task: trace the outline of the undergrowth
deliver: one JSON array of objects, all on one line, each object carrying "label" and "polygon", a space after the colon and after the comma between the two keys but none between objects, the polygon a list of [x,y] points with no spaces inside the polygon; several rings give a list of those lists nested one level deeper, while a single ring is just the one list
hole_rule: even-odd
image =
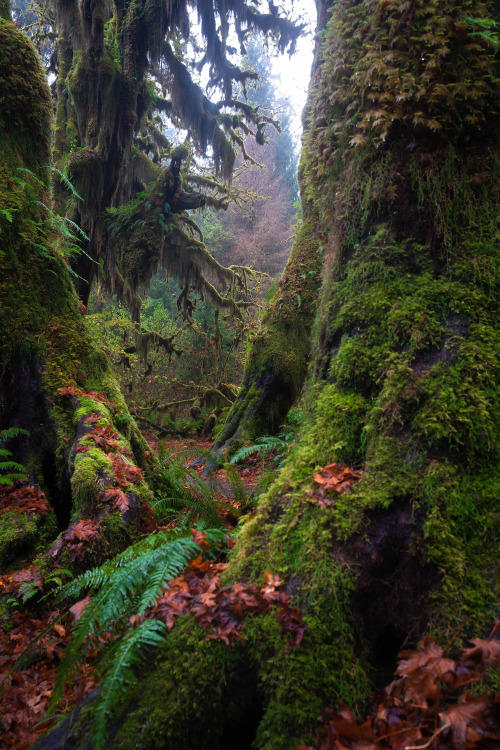
[{"label": "undergrowth", "polygon": [[202,524],[212,527],[222,527],[222,522],[219,512],[221,505],[212,486],[199,477],[195,471],[185,468],[179,459],[165,459],[160,467],[156,469],[153,480],[155,492],[153,509],[157,517],[168,519],[179,515],[179,511],[187,510],[187,521],[194,516],[198,516]]},{"label": "undergrowth", "polygon": [[230,464],[235,464],[243,462],[253,455],[260,455],[263,459],[267,456],[274,453],[272,460],[272,465],[277,468],[282,467],[288,454],[289,449],[296,440],[302,417],[300,410],[293,406],[287,416],[287,420],[285,424],[281,425],[281,429],[277,436],[268,435],[262,436],[257,439],[254,444],[244,446],[237,451],[230,460]]},{"label": "undergrowth", "polygon": [[20,435],[26,435],[30,434],[26,430],[19,428],[9,428],[0,432],[0,484],[12,485],[19,480],[28,480],[27,471],[26,467],[12,460],[12,452],[2,446],[6,441],[11,439]]},{"label": "undergrowth", "polygon": [[93,748],[101,748],[106,740],[106,721],[135,678],[134,668],[144,661],[149,649],[160,644],[167,635],[167,627],[161,621],[148,619],[138,622],[157,601],[170,580],[179,575],[193,559],[202,553],[203,546],[205,556],[212,557],[226,544],[227,530],[205,529],[200,541],[196,543],[192,535],[174,537],[163,532],[149,536],[133,545],[116,557],[97,568],[87,571],[62,587],[57,595],[58,601],[66,601],[88,595],[71,609],[74,615],[79,618],[73,627],[71,640],[64,653],[51,703],[52,710],[61,699],[65,683],[74,678],[92,651],[95,660],[94,665],[102,677],[99,695],[96,703],[92,733]]}]

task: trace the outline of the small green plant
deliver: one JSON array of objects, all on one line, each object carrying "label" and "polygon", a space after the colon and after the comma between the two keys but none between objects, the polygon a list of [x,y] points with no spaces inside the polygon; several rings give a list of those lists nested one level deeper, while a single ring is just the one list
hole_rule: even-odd
[{"label": "small green plant", "polygon": [[286,423],[282,425],[280,433],[276,436],[263,436],[257,439],[253,445],[242,447],[231,459],[230,463],[235,464],[245,461],[250,455],[259,454],[264,458],[269,453],[276,452],[272,462],[278,469],[282,466],[286,457],[289,448],[296,439],[299,426],[301,422],[301,413],[296,407],[292,407],[287,417]]},{"label": "small green plant", "polygon": [[[69,261],[74,255],[85,254],[90,260],[94,260],[81,248],[81,240],[88,241],[89,237],[76,223],[67,217],[57,214],[38,197],[37,191],[45,190],[46,186],[33,172],[26,168],[17,168],[17,175],[10,179],[22,188],[32,205],[37,207],[40,213],[38,219],[28,219],[28,223],[33,227],[35,233],[20,232],[21,236],[34,247],[43,258],[50,258],[52,253],[47,246],[51,244],[48,240],[55,240],[54,246],[64,259],[71,274],[77,276],[70,266]],[[82,199],[68,178],[57,169],[53,168],[53,172],[78,201]],[[6,216],[11,224],[13,219]],[[48,269],[51,273],[55,272]]]},{"label": "small green plant", "polygon": [[500,44],[498,30],[500,26],[497,22],[492,19],[486,18],[473,18],[467,15],[464,19],[470,36],[479,36],[491,43],[495,48],[495,53],[497,52]]},{"label": "small green plant", "polygon": [[236,464],[244,461],[252,455],[259,454],[263,456],[274,451],[279,451],[281,454],[286,446],[284,442],[279,436],[262,436],[256,440],[254,444],[242,447],[230,460],[230,464]]},{"label": "small green plant", "polygon": [[[65,682],[72,678],[78,665],[85,662],[89,649],[94,648],[97,654],[95,665],[102,676],[99,697],[96,704],[93,728],[93,748],[101,748],[106,740],[106,722],[130,684],[136,680],[134,668],[146,659],[147,649],[159,645],[168,633],[165,623],[148,618],[135,627],[130,622],[137,622],[159,598],[170,580],[181,574],[190,561],[203,552],[191,534],[176,538],[161,531],[136,543],[112,560],[84,573],[60,588],[57,597],[61,602],[80,597],[87,592],[92,592],[92,597],[80,606],[81,615],[73,628],[71,640],[64,654],[51,704],[53,709],[61,698]],[[204,529],[204,555],[214,557],[226,543],[227,529]]]},{"label": "small green plant", "polygon": [[182,510],[188,510],[186,522],[192,524],[194,515],[198,515],[202,524],[217,528],[223,525],[219,512],[220,504],[212,487],[201,479],[195,471],[186,468],[181,464],[181,460],[185,461],[185,455],[180,459],[170,459],[157,469],[154,476],[155,498],[153,504],[153,509],[158,517],[166,517],[176,515]]},{"label": "small green plant", "polygon": [[[73,574],[69,569],[59,568],[50,573],[43,581],[44,590],[49,587],[49,592],[45,594],[43,598],[51,595],[54,591],[54,586],[58,588],[64,585],[62,577],[72,578]],[[34,582],[29,582],[20,586],[19,591],[21,595],[23,605],[24,604],[35,596],[40,593],[40,588],[38,584]]]},{"label": "small green plant", "polygon": [[11,451],[1,447],[4,442],[20,435],[30,435],[26,430],[19,428],[9,428],[0,432],[0,484],[13,485],[17,480],[28,481],[27,468],[9,458],[12,456]]}]

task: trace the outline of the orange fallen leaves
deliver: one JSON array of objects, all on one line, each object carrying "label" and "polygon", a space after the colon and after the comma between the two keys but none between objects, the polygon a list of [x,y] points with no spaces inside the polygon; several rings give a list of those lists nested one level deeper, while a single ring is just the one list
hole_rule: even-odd
[{"label": "orange fallen leaves", "polygon": [[[55,684],[58,666],[62,657],[63,651],[69,640],[69,631],[60,621],[60,612],[54,611],[42,618],[34,618],[27,612],[15,612],[12,617],[12,629],[10,633],[5,633],[0,629],[0,680],[4,680],[2,700],[2,732],[0,746],[3,750],[27,750],[51,724],[52,720],[40,721],[48,707]],[[65,687],[64,700],[67,711],[96,686],[97,679],[93,672],[92,664],[83,665],[81,679]],[[9,675],[10,670],[21,655],[24,661]]]},{"label": "orange fallen leaves", "polygon": [[380,703],[375,704],[363,723],[359,724],[348,708],[341,704],[338,710],[326,709],[321,730],[313,744],[302,743],[297,750],[423,750],[468,750],[474,748],[500,748],[500,694],[475,695],[463,690],[483,680],[487,670],[500,665],[500,641],[475,639],[471,648],[464,649],[460,660],[445,657],[442,648],[430,637],[422,642],[417,650],[407,650],[400,653],[400,661],[395,673],[395,680],[378,696]]},{"label": "orange fallen leaves", "polygon": [[105,394],[95,391],[87,391],[80,389],[75,386],[71,386],[67,387],[62,387],[58,389],[57,393],[61,396],[72,396],[89,397],[96,401],[97,401],[111,405],[112,403]]},{"label": "orange fallen leaves", "polygon": [[169,629],[173,627],[177,618],[185,614],[193,615],[200,625],[210,631],[206,640],[220,640],[228,644],[235,640],[242,640],[240,632],[246,615],[250,612],[254,614],[273,609],[285,630],[293,635],[294,641],[297,647],[302,640],[306,629],[299,611],[290,605],[289,595],[285,592],[276,590],[283,582],[276,575],[266,574],[266,585],[262,586],[238,583],[220,589],[220,576],[226,564],[202,561],[200,555],[188,568],[184,574],[169,582],[169,585],[148,615],[163,621]]},{"label": "orange fallen leaves", "polygon": [[67,531],[62,534],[49,551],[51,558],[55,560],[60,554],[65,545],[69,551],[71,562],[84,560],[85,554],[85,543],[93,541],[97,539],[99,535],[99,526],[91,520],[86,519],[82,519],[75,523],[71,524]]},{"label": "orange fallen leaves", "polygon": [[320,485],[320,490],[310,495],[316,498],[320,507],[327,507],[333,504],[333,498],[329,497],[325,497],[325,494],[333,492],[340,494],[345,493],[350,493],[352,488],[352,482],[357,481],[361,478],[361,472],[358,471],[341,463],[335,462],[320,469],[320,471],[313,474],[313,478],[316,483]]},{"label": "orange fallen leaves", "polygon": [[34,486],[29,485],[25,482],[19,481],[12,485],[0,485],[0,514],[12,511],[16,511],[22,513],[37,513],[42,516],[46,515],[51,509],[43,491]]},{"label": "orange fallen leaves", "polygon": [[30,568],[23,568],[22,570],[12,573],[7,573],[0,576],[0,595],[11,593],[17,593],[23,584],[36,584],[42,591],[43,585],[43,581],[40,573],[35,564]]},{"label": "orange fallen leaves", "polygon": [[126,513],[129,509],[130,505],[129,497],[119,488],[108,488],[99,494],[98,499],[102,502],[110,503],[111,507],[119,509],[122,514]]}]

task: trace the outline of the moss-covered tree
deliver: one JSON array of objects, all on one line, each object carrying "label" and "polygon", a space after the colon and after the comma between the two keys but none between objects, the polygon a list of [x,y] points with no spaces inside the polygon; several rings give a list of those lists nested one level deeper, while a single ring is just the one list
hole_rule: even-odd
[{"label": "moss-covered tree", "polygon": [[[191,289],[207,296],[213,304],[236,311],[233,290],[246,291],[246,272],[239,268],[223,269],[209,254],[185,210],[210,205],[227,207],[231,192],[228,186],[234,164],[236,148],[244,150],[244,137],[251,133],[260,138],[262,128],[274,121],[246,101],[245,83],[257,75],[231,62],[228,38],[230,26],[235,26],[242,49],[249,31],[274,32],[282,50],[292,45],[301,29],[276,13],[264,14],[240,1],[220,5],[212,0],[189,3],[184,0],[169,6],[158,0],[144,0],[115,4],[107,0],[97,3],[55,2],[57,81],[57,102],[55,152],[56,165],[72,180],[81,200],[60,190],[61,205],[66,196],[71,204],[63,207],[89,237],[76,264],[78,293],[85,303],[92,283],[103,271],[110,289],[128,302],[137,321],[140,309],[139,286],[147,283],[161,266],[183,286],[180,302],[189,314]],[[162,132],[163,117],[188,131],[187,143],[174,149]],[[187,44],[193,23],[190,8],[198,18],[203,47],[195,41],[190,47],[199,52],[188,62]],[[194,151],[212,160],[215,175],[207,177],[203,169],[193,169]],[[210,98],[196,81],[196,71],[209,71],[207,90],[220,96]],[[111,227],[105,210],[114,210]]]},{"label": "moss-covered tree", "polygon": [[[67,271],[70,258],[80,298],[86,301],[92,281],[101,273],[112,291],[128,302],[138,323],[141,302],[137,291],[162,266],[183,285],[177,304],[187,317],[192,311],[191,292],[198,292],[216,306],[238,315],[253,272],[238,267],[224,268],[211,255],[186,210],[209,204],[227,204],[235,149],[243,145],[243,135],[272,121],[232,93],[235,81],[241,88],[252,75],[231,64],[226,52],[228,12],[236,23],[242,46],[248,29],[274,33],[283,50],[293,42],[300,30],[285,18],[249,10],[243,2],[224,9],[210,2],[196,5],[206,49],[199,67],[209,66],[211,87],[221,95],[218,101],[210,100],[194,80],[181,54],[181,41],[189,38],[188,4],[132,3],[116,6],[106,3],[55,2],[53,22],[58,34],[52,64],[57,68],[55,137],[51,125],[52,99],[40,65],[27,39],[12,24],[7,3],[2,5],[2,105],[1,120],[2,178],[1,227],[2,237],[1,391],[0,429],[19,425],[30,432],[30,439],[18,440],[17,453],[30,470],[31,478],[49,491],[61,529],[102,513],[103,494],[116,472],[105,440],[114,440],[113,451],[147,470],[146,447],[127,410],[104,356],[91,346]],[[190,131],[185,143],[173,149],[153,120],[154,111],[164,113]],[[212,159],[216,176],[207,177],[202,169],[188,171],[194,148]],[[131,511],[150,493],[144,483],[127,482],[126,493]],[[154,336],[154,344],[172,349],[172,341]],[[144,349],[151,341],[138,331],[137,344]],[[50,187],[52,152],[55,166],[52,202]],[[97,433],[110,429],[103,442]]]},{"label": "moss-covered tree", "polygon": [[[313,729],[322,706],[340,698],[360,710],[372,686],[386,679],[400,647],[430,633],[448,642],[462,625],[460,636],[484,633],[498,612],[499,506],[498,278],[495,263],[498,255],[500,62],[485,20],[500,21],[498,3],[475,0],[406,0],[391,3],[335,1],[320,33],[321,49],[311,95],[310,128],[304,146],[301,179],[306,206],[305,222],[296,247],[314,232],[323,257],[322,280],[313,332],[310,368],[303,398],[304,423],[300,439],[274,485],[260,501],[256,516],[245,524],[226,573],[226,581],[260,581],[265,571],[281,575],[309,627],[299,648],[292,647],[272,613],[247,618],[243,641],[232,648],[205,639],[206,633],[190,620],[175,628],[131,692],[111,730],[110,748],[196,748],[247,747],[290,750]],[[350,493],[321,497],[312,473],[331,462],[349,463],[363,472]],[[93,708],[85,707],[42,742],[41,747],[90,747],[87,730]],[[269,359],[261,359],[253,377],[264,377]],[[306,261],[299,256],[290,261],[294,269]],[[274,322],[266,336],[279,336]]]},{"label": "moss-covered tree", "polygon": [[[152,496],[143,479],[122,485],[128,510],[122,514],[103,502],[102,492],[114,485],[114,468],[106,443],[96,442],[96,426],[116,442],[113,448],[129,462],[147,471],[147,446],[130,415],[105,357],[91,345],[63,255],[56,247],[61,226],[52,210],[49,191],[52,136],[52,100],[40,62],[26,36],[13,26],[6,7],[0,20],[0,79],[3,97],[0,115],[0,270],[0,429],[15,427],[27,430],[30,435],[16,440],[11,449],[27,468],[32,482],[47,492],[60,531],[86,520],[100,526],[100,540],[90,558],[97,559],[119,549],[129,538],[128,525],[140,502]],[[44,518],[2,514],[2,566],[39,545],[37,535],[23,533],[28,524],[44,526]],[[60,561],[64,550],[58,544],[45,559],[45,567]],[[53,539],[58,531],[52,527]]]}]

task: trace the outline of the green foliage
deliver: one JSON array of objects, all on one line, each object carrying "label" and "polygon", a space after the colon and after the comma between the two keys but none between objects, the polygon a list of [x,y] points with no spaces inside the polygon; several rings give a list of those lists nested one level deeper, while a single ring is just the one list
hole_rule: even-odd
[{"label": "green foliage", "polygon": [[20,435],[29,435],[28,431],[20,428],[9,428],[0,432],[0,484],[12,485],[19,480],[28,480],[27,471],[26,467],[10,459],[12,452],[1,447],[2,443]]},{"label": "green foliage", "polygon": [[123,232],[130,232],[137,226],[145,226],[145,221],[140,214],[140,209],[144,208],[145,211],[149,211],[153,208],[151,202],[147,200],[149,193],[148,189],[140,192],[130,201],[118,207],[111,207],[106,210],[110,218],[108,222],[108,227],[112,237]]},{"label": "green foliage", "polygon": [[492,19],[490,18],[473,18],[469,16],[465,16],[464,20],[469,30],[469,36],[478,36],[490,42],[495,48],[495,52],[497,52],[500,44],[498,31],[500,24]]},{"label": "green foliage", "polygon": [[[69,578],[73,578],[73,574],[71,570],[64,568],[57,568],[44,577],[43,582],[43,588],[46,592],[43,597],[44,599],[51,596],[54,592],[54,586],[60,588],[63,584],[63,577]],[[19,591],[23,605],[27,602],[40,594],[40,588],[38,583],[32,582],[20,585]],[[52,589],[48,591],[47,589]]]},{"label": "green foliage", "polygon": [[244,462],[249,456],[257,454],[263,456],[269,453],[275,453],[273,460],[273,464],[278,468],[282,466],[289,450],[290,446],[295,442],[302,417],[301,412],[296,407],[292,407],[287,416],[287,422],[281,426],[281,431],[275,436],[263,436],[257,439],[253,445],[244,446],[237,451],[231,458],[230,464],[234,464]]},{"label": "green foliage", "polygon": [[[89,239],[85,232],[73,221],[67,217],[57,214],[40,198],[47,194],[48,187],[30,170],[21,166],[10,179],[20,190],[12,195],[12,204],[10,209],[3,209],[1,213],[12,224],[14,220],[14,216],[27,202],[33,209],[31,215],[25,214],[25,225],[19,233],[36,251],[43,258],[50,259],[55,249],[64,260],[70,273],[75,274],[69,264],[71,258],[82,253],[88,257],[87,253],[81,248],[81,241]],[[68,179],[59,170],[55,170],[56,174],[73,193],[76,198],[80,198]]]},{"label": "green foliage", "polygon": [[136,682],[136,673],[134,669],[148,658],[148,649],[159,646],[164,640],[168,631],[165,623],[155,620],[146,620],[112,644],[103,658],[100,667],[105,674],[101,687],[100,695],[96,705],[92,733],[93,746],[98,750],[105,746],[107,738],[106,724],[115,707],[126,693],[129,686]]},{"label": "green foliage", "polygon": [[173,513],[178,516],[179,510],[188,510],[186,522],[194,515],[198,515],[205,525],[212,527],[221,527],[223,524],[218,512],[220,504],[217,500],[215,492],[207,482],[203,481],[195,471],[187,469],[182,465],[186,458],[185,454],[176,460],[171,457],[156,469],[153,479],[155,494],[153,508],[160,517],[167,517]]},{"label": "green foliage", "polygon": [[[169,580],[179,575],[191,560],[202,552],[191,535],[177,537],[161,532],[138,542],[102,566],[87,571],[62,587],[56,597],[61,601],[79,597],[88,591],[91,597],[74,627],[71,640],[65,651],[51,705],[55,706],[62,695],[64,683],[72,677],[80,661],[84,661],[90,648],[97,650],[97,667],[102,675],[100,693],[96,708],[93,736],[94,747],[101,748],[106,740],[105,724],[129,684],[135,680],[133,666],[138,664],[145,658],[144,647],[157,645],[166,637],[166,628],[159,623],[147,620],[135,627],[131,626],[130,617],[141,618],[158,599]],[[226,530],[205,529],[204,533],[209,545],[208,555],[225,543]]]}]

